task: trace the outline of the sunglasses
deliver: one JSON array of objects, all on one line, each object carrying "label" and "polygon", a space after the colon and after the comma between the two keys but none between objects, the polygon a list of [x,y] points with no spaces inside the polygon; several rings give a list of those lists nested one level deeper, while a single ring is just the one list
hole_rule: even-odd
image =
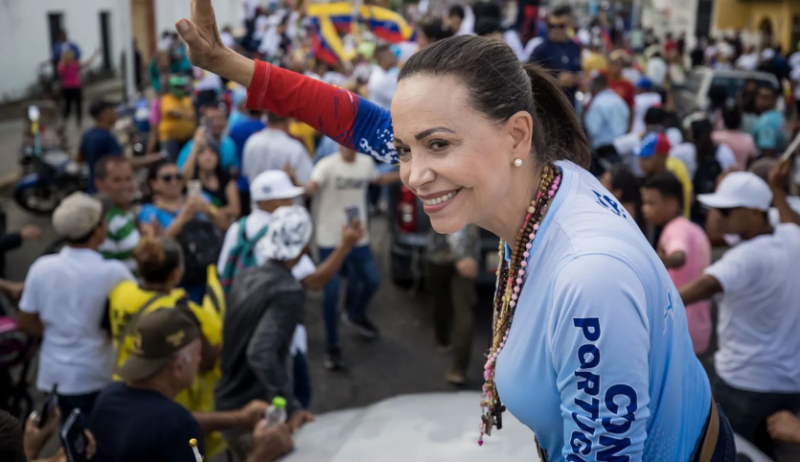
[{"label": "sunglasses", "polygon": [[553,29],[565,29],[567,28],[567,24],[563,23],[550,23],[549,25],[548,23],[548,28]]},{"label": "sunglasses", "polygon": [[168,183],[174,181],[172,180],[180,181],[183,179],[183,175],[181,173],[177,173],[175,174],[165,174],[160,176],[161,180]]}]

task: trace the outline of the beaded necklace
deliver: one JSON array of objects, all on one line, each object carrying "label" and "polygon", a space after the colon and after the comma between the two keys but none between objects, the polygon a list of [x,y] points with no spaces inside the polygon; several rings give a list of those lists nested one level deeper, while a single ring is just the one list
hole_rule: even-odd
[{"label": "beaded necklace", "polygon": [[542,171],[541,181],[536,196],[528,208],[523,225],[517,235],[513,246],[509,246],[511,251],[510,261],[505,260],[505,243],[501,238],[498,251],[500,264],[497,271],[497,282],[494,302],[492,343],[488,353],[484,371],[485,383],[483,387],[481,400],[482,416],[478,444],[482,446],[484,434],[490,436],[493,427],[502,429],[502,414],[505,410],[497,392],[495,382],[495,370],[497,358],[507,341],[518,299],[522,291],[527,260],[534,239],[549,206],[560,184],[561,178],[559,170],[553,166],[545,166]]}]

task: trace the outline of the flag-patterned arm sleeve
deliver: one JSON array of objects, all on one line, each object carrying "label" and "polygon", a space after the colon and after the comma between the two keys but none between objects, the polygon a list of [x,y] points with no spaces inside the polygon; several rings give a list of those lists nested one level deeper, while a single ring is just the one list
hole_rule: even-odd
[{"label": "flag-patterned arm sleeve", "polygon": [[261,61],[256,61],[256,68],[248,94],[246,106],[252,109],[271,111],[281,116],[296,119],[313,127],[340,144],[373,157],[382,162],[394,164],[398,162],[396,150],[393,145],[393,130],[389,111],[375,105],[353,93],[294,72],[276,67]]}]

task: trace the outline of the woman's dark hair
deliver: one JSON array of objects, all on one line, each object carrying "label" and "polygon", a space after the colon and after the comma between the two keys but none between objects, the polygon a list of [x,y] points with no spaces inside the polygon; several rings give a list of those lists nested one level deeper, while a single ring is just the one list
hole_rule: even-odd
[{"label": "woman's dark hair", "polygon": [[666,110],[660,107],[650,107],[646,112],[644,117],[644,121],[646,125],[664,125],[667,119],[668,114]]},{"label": "woman's dark hair", "polygon": [[728,92],[726,87],[722,85],[712,85],[709,89],[707,96],[708,96],[710,103],[709,109],[713,111],[717,109],[724,109],[726,106],[728,98]]},{"label": "woman's dark hair", "polygon": [[[217,158],[217,165],[215,169],[215,175],[222,180],[222,175],[224,171],[222,167],[222,161],[221,157],[220,146],[212,143],[211,144],[207,143],[200,151],[209,150],[215,154]],[[200,167],[199,156],[200,152],[199,151],[195,159],[194,179],[200,178]],[[221,188],[224,188],[224,185],[220,185]]]},{"label": "woman's dark hair", "polygon": [[635,207],[635,214],[634,219],[640,228],[644,225],[642,210],[641,185],[641,180],[635,174],[630,167],[625,164],[616,164],[609,171],[611,178],[611,189],[621,191],[621,196],[618,200],[622,203],[633,203]]},{"label": "woman's dark hair", "polygon": [[433,19],[431,20],[421,22],[418,26],[421,32],[433,43],[453,36],[455,32],[445,25],[441,19]]},{"label": "woman's dark hair", "polygon": [[517,113],[523,111],[528,112],[533,120],[532,152],[540,163],[549,163],[559,160],[569,160],[587,169],[591,162],[590,150],[587,139],[576,113],[561,87],[547,71],[535,64],[522,65],[510,47],[501,42],[482,37],[470,36],[459,36],[438,42],[414,54],[400,70],[399,81],[416,75],[451,76],[458,78],[468,89],[470,106],[492,121],[504,122]]},{"label": "woman's dark hair", "polygon": [[161,237],[143,236],[135,250],[133,252],[133,256],[137,264],[139,274],[145,282],[158,284],[165,283],[173,272],[177,268],[182,264],[183,258],[181,247],[174,239],[166,237]]},{"label": "woman's dark hair", "polygon": [[742,117],[740,112],[738,108],[730,108],[722,112],[724,124],[727,129],[732,130],[737,130],[741,127],[742,121]]},{"label": "woman's dark hair", "polygon": [[449,9],[448,14],[448,16],[454,16],[458,17],[463,20],[465,17],[465,11],[463,7],[459,5],[454,5]]},{"label": "woman's dark hair", "polygon": [[706,118],[691,122],[690,127],[692,138],[696,148],[696,154],[698,163],[711,160],[716,158],[717,147],[712,138],[713,126],[710,120]]},{"label": "woman's dark hair", "polygon": [[611,185],[613,190],[620,190],[622,193],[619,199],[622,202],[630,202],[641,203],[641,198],[640,188],[641,186],[640,180],[634,173],[631,168],[624,164],[617,164],[609,170],[611,177]]},{"label": "woman's dark hair", "polygon": [[645,189],[652,189],[656,190],[665,198],[674,198],[681,209],[683,208],[684,198],[683,186],[676,176],[672,172],[667,171],[658,173],[647,179],[643,187]]},{"label": "woman's dark hair", "polygon": [[162,159],[152,165],[148,171],[148,183],[149,183],[157,179],[159,173],[161,169],[167,166],[173,165],[177,165],[176,162],[166,159]]}]

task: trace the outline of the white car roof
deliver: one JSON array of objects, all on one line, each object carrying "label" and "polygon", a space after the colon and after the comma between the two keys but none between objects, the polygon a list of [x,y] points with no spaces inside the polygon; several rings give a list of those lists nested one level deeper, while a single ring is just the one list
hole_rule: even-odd
[{"label": "white car roof", "polygon": [[[480,448],[477,443],[480,418],[479,391],[409,395],[391,398],[363,408],[333,412],[318,416],[315,422],[306,425],[295,437],[295,450],[281,462],[522,462],[539,462],[532,432],[508,412],[503,414],[504,428],[484,438],[484,445]],[[735,434],[736,452],[746,454],[752,462],[773,462],[750,443]]]}]

